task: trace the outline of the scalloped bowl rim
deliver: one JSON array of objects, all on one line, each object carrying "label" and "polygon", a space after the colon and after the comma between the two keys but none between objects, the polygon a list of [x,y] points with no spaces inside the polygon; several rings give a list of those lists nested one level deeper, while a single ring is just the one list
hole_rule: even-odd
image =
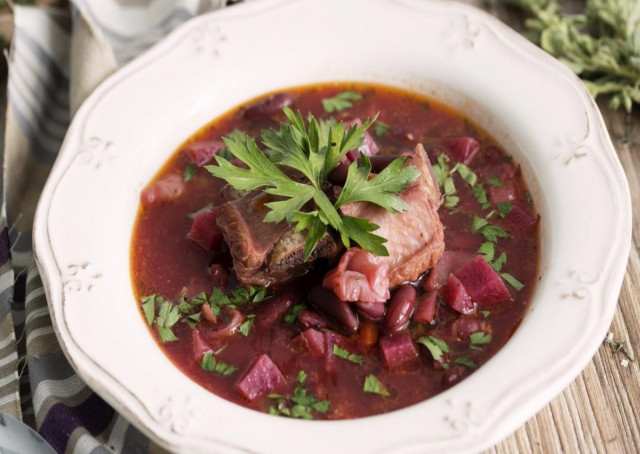
[{"label": "scalloped bowl rim", "polygon": [[[631,236],[631,205],[628,184],[599,111],[583,85],[570,71],[490,15],[464,4],[413,0],[368,0],[337,0],[314,3],[310,0],[263,0],[204,15],[183,25],[149,51],[103,82],[77,111],[38,205],[34,230],[34,247],[57,337],[75,370],[93,389],[146,434],[166,448],[179,451],[262,452],[347,450],[354,452],[472,452],[493,445],[523,423],[572,381],[592,358],[610,324],[625,271]],[[485,365],[461,383],[432,399],[389,414],[344,421],[312,422],[276,418],[237,406],[205,391],[174,368],[151,339],[134,300],[129,275],[129,242],[139,191],[186,137],[211,120],[244,100],[283,87],[335,80],[349,80],[387,84],[426,94],[461,110],[491,133],[519,162],[541,215],[541,272],[531,307],[512,339]],[[320,35],[302,24],[312,4],[316,19],[336,32]],[[286,52],[274,55],[272,47],[293,32],[299,39],[286,43]],[[332,13],[339,6],[345,14],[359,14],[362,20],[353,25]],[[97,240],[106,236],[127,249],[124,253]],[[370,24],[385,29],[388,40],[370,34]],[[553,343],[566,347],[565,356],[551,355]],[[353,61],[356,55],[369,56],[366,66]],[[286,75],[274,67],[273,61],[288,65]],[[145,380],[148,368],[155,371],[153,384]],[[127,316],[119,324],[112,306]],[[246,70],[259,68],[260,81]],[[129,349],[121,334],[136,341]],[[315,61],[304,46],[314,45]],[[120,325],[110,332],[104,324]],[[213,430],[205,421],[216,420]]]}]

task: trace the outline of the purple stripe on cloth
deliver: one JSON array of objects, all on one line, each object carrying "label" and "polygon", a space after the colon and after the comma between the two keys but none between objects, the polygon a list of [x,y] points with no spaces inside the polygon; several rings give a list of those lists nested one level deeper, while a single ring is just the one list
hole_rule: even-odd
[{"label": "purple stripe on cloth", "polygon": [[10,241],[8,229],[6,226],[0,233],[0,267],[6,263],[10,260],[11,256],[10,245]]},{"label": "purple stripe on cloth", "polygon": [[40,428],[39,432],[48,443],[59,453],[65,452],[69,438],[74,430],[79,427],[83,427],[92,435],[96,436],[106,429],[114,416],[114,410],[96,394],[93,394],[81,404],[75,407],[70,407],[62,403],[58,403],[53,405],[47,414]]}]

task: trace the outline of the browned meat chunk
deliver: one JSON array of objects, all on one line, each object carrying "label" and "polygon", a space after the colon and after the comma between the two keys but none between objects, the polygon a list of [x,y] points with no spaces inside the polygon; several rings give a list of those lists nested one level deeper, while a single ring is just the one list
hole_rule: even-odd
[{"label": "browned meat chunk", "polygon": [[442,196],[434,179],[430,163],[424,148],[420,143],[408,157],[405,165],[412,165],[421,172],[421,176],[399,195],[408,204],[409,209],[401,213],[393,214],[374,204],[362,202],[353,203],[342,207],[343,214],[368,219],[380,227],[374,233],[387,239],[386,247],[389,253],[389,257],[379,257],[358,248],[352,248],[343,255],[337,267],[325,276],[323,285],[332,290],[341,300],[374,302],[386,301],[389,297],[389,289],[408,281],[413,281],[437,263],[444,250],[444,240],[443,227],[437,212],[442,202]]}]

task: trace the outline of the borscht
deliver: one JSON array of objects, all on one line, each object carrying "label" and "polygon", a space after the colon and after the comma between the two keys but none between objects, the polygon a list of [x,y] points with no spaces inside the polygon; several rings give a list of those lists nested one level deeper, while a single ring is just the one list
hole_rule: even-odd
[{"label": "borscht", "polygon": [[520,323],[532,297],[538,273],[539,218],[517,163],[483,130],[457,112],[423,96],[400,89],[365,83],[333,83],[291,88],[254,99],[213,120],[184,143],[143,190],[132,240],[132,277],[141,314],[162,351],[192,380],[219,396],[249,408],[278,416],[306,419],[347,419],[384,413],[420,402],[453,386],[481,367],[506,343]]}]

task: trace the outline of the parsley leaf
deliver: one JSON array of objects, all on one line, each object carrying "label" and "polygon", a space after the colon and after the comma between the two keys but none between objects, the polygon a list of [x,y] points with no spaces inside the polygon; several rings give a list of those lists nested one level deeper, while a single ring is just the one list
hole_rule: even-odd
[{"label": "parsley leaf", "polygon": [[494,269],[495,271],[499,272],[504,264],[507,260],[506,254],[504,252],[499,255],[491,265]]},{"label": "parsley leaf", "polygon": [[487,310],[483,310],[482,313],[483,317],[486,318],[491,314],[491,312]]},{"label": "parsley leaf", "polygon": [[477,179],[477,175],[467,166],[461,163],[457,163],[453,168],[450,173],[452,174],[456,172],[460,175],[463,180],[472,187],[476,185]]},{"label": "parsley leaf", "polygon": [[436,163],[432,167],[433,170],[440,188],[443,188],[446,179],[449,172],[449,167],[447,163],[448,157],[443,153],[437,156]]},{"label": "parsley leaf", "polygon": [[481,204],[483,209],[489,208],[491,205],[489,201],[488,200],[486,193],[482,184],[477,184],[471,188],[472,192],[476,198],[477,202]]},{"label": "parsley leaf", "polygon": [[474,369],[478,367],[476,363],[471,360],[468,356],[469,355],[465,355],[458,358],[453,362],[460,365],[462,365],[471,369]]},{"label": "parsley leaf", "polygon": [[498,210],[500,217],[505,218],[511,211],[513,207],[511,203],[509,202],[498,202],[497,205]]},{"label": "parsley leaf", "polygon": [[177,338],[171,329],[180,319],[179,307],[168,302],[163,302],[161,306],[156,320],[156,324],[161,341],[164,343],[177,340]]},{"label": "parsley leaf", "polygon": [[477,331],[479,332],[471,333],[470,338],[472,344],[486,344],[490,343],[492,339],[492,335],[490,334],[485,333],[481,331]]},{"label": "parsley leaf", "polygon": [[188,182],[195,176],[197,169],[196,165],[193,163],[188,163],[185,168],[183,179],[184,183]]},{"label": "parsley leaf", "polygon": [[508,238],[510,235],[501,228],[495,225],[489,224],[487,220],[473,215],[472,222],[472,226],[473,230],[481,233],[488,241],[493,243],[497,242],[497,238]]},{"label": "parsley leaf", "polygon": [[297,318],[300,312],[306,308],[306,304],[296,304],[298,305],[293,306],[289,311],[284,317],[284,321],[287,325],[291,325]]},{"label": "parsley leaf", "polygon": [[204,353],[204,355],[200,365],[203,370],[208,372],[212,372],[219,376],[226,376],[230,375],[235,372],[237,368],[228,364],[225,362],[220,360],[216,360],[211,352]]},{"label": "parsley leaf", "polygon": [[[277,399],[277,405],[269,408],[269,414],[309,420],[313,418],[313,410],[322,413],[326,413],[330,407],[330,403],[328,400],[318,401],[314,394],[309,394],[307,390],[301,386],[297,386],[294,390],[293,396],[289,398],[276,394],[268,394],[266,398]],[[302,384],[306,379],[306,374],[302,371],[298,375],[298,382]]]},{"label": "parsley leaf", "polygon": [[494,174],[491,178],[486,181],[486,184],[491,186],[498,187],[502,186],[503,184],[501,180],[495,175]]},{"label": "parsley leaf", "polygon": [[345,91],[335,95],[334,97],[322,99],[322,105],[324,110],[328,113],[339,111],[352,107],[353,105],[352,101],[357,101],[363,98],[359,93],[352,91]]},{"label": "parsley leaf", "polygon": [[238,328],[238,331],[245,337],[247,337],[253,325],[255,318],[255,316],[256,315],[252,314],[247,316],[247,320],[242,323]]},{"label": "parsley leaf", "polygon": [[501,277],[513,287],[518,291],[520,291],[524,286],[524,284],[523,284],[514,277],[511,275],[507,273],[500,273]]},{"label": "parsley leaf", "polygon": [[361,365],[363,364],[363,360],[361,356],[356,354],[351,353],[347,350],[340,347],[336,344],[333,344],[333,351],[334,355],[354,363]]},{"label": "parsley leaf", "polygon": [[380,121],[376,121],[378,122],[375,124],[374,131],[375,133],[378,137],[383,135],[387,133],[389,129],[389,125]]},{"label": "parsley leaf", "polygon": [[440,339],[433,336],[423,336],[416,341],[423,345],[428,349],[432,356],[435,361],[441,361],[443,358],[443,354],[449,352],[449,347],[445,342]]},{"label": "parsley leaf", "polygon": [[[333,204],[323,190],[326,177],[348,151],[355,149],[362,143],[364,133],[372,123],[368,121],[360,126],[353,125],[345,132],[344,124],[327,121],[318,121],[310,114],[306,126],[300,113],[295,114],[287,107],[283,111],[288,121],[281,123],[279,131],[271,130],[263,132],[262,141],[266,148],[265,152],[260,150],[253,139],[223,138],[230,153],[244,163],[248,168],[235,167],[226,159],[218,155],[214,156],[218,165],[209,165],[204,167],[215,176],[223,179],[239,190],[252,190],[264,187],[264,192],[279,198],[264,205],[270,210],[264,218],[264,222],[280,222],[284,220],[291,224],[296,224],[296,231],[307,230],[304,254],[306,261],[329,227],[338,232],[345,247],[349,247],[352,239],[363,249],[378,255],[389,255],[383,244],[386,240],[371,233],[379,227],[367,220],[340,215],[338,209],[345,203],[364,201],[376,204],[392,212],[403,211],[408,205],[394,193],[402,191],[420,175],[413,166],[403,166],[404,160],[400,158],[393,162],[377,175],[369,179],[371,165],[368,158],[361,156],[362,165],[357,160],[350,165],[345,185],[338,200]],[[298,171],[306,178],[306,182],[294,181],[277,167],[288,167]],[[312,200],[317,208],[315,212],[302,212],[302,207]]]},{"label": "parsley leaf", "polygon": [[144,314],[149,326],[151,326],[155,317],[155,310],[156,294],[151,295],[147,296],[141,298],[142,307]]},{"label": "parsley leaf", "polygon": [[490,242],[483,242],[477,251],[477,253],[482,255],[485,259],[487,262],[491,263],[494,258],[495,252],[495,243]]},{"label": "parsley leaf", "polygon": [[364,385],[363,390],[365,392],[377,394],[385,397],[389,397],[390,395],[388,391],[379,379],[375,375],[371,374],[365,377]]}]

